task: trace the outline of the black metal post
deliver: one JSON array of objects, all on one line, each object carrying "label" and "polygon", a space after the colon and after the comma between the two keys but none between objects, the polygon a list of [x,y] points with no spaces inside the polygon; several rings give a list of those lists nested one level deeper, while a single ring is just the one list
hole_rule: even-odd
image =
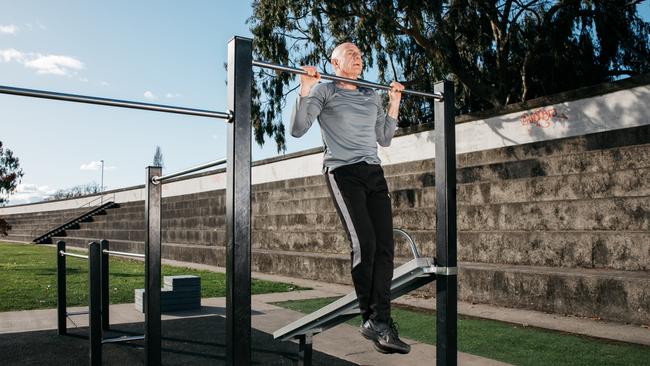
[{"label": "black metal post", "polygon": [[89,332],[90,350],[89,357],[91,366],[101,365],[102,358],[101,301],[101,252],[99,243],[92,241],[89,245],[89,255],[88,259],[89,279]]},{"label": "black metal post", "polygon": [[226,271],[226,364],[231,365],[246,366],[251,364],[251,246],[251,194],[250,190],[251,178],[251,95],[252,69],[252,39],[235,37],[228,43],[228,109],[235,113],[232,123],[228,125],[226,213],[227,246]]},{"label": "black metal post", "polygon": [[145,322],[145,366],[160,366],[161,360],[161,263],[161,184],[155,184],[151,178],[161,175],[161,167],[146,167],[145,199],[145,223],[146,227],[145,234],[145,296],[144,300]]},{"label": "black metal post", "polygon": [[56,249],[57,267],[57,331],[58,335],[67,335],[67,313],[66,290],[66,260],[64,256],[59,253],[65,252],[65,241],[58,241]]},{"label": "black metal post", "polygon": [[101,302],[102,324],[102,331],[108,331],[110,326],[109,313],[109,254],[104,252],[104,250],[109,250],[109,241],[104,239],[100,241],[101,265]]},{"label": "black metal post", "polygon": [[437,337],[436,353],[438,366],[447,365],[457,365],[457,268],[456,168],[454,98],[453,82],[443,81],[434,85],[434,92],[443,94],[444,100],[435,104],[435,171],[437,224],[436,225],[436,254],[438,265],[445,272],[439,274],[436,281]]},{"label": "black metal post", "polygon": [[298,366],[312,366],[312,357],[313,357],[312,353],[313,335],[310,333],[299,336],[299,353]]}]

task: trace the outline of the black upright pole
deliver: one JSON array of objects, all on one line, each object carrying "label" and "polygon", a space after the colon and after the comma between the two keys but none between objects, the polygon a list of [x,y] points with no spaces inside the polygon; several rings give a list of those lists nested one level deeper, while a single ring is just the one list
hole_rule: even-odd
[{"label": "black upright pole", "polygon": [[228,109],[234,113],[234,120],[228,125],[226,213],[227,246],[226,271],[227,278],[226,287],[226,364],[231,365],[246,366],[251,364],[251,244],[251,196],[250,188],[251,180],[251,107],[252,58],[252,39],[235,37],[228,43]]},{"label": "black upright pole", "polygon": [[437,337],[437,346],[436,353],[438,366],[449,365],[457,365],[457,262],[456,175],[455,125],[454,110],[454,94],[453,83],[445,80],[434,85],[434,92],[443,94],[444,100],[435,104],[435,164],[436,204],[437,223],[436,228],[436,255],[440,271],[436,281]]},{"label": "black upright pole", "polygon": [[59,253],[65,252],[65,241],[58,241],[56,250],[57,266],[57,331],[58,335],[67,335],[67,314],[66,291],[66,261],[65,257]]},{"label": "black upright pole", "polygon": [[88,269],[89,267],[89,326],[90,334],[89,338],[90,344],[90,352],[89,357],[91,366],[101,366],[102,358],[101,305],[101,253],[99,243],[93,241],[89,246]]},{"label": "black upright pole", "polygon": [[102,327],[102,331],[106,331],[109,330],[110,319],[109,318],[109,254],[105,253],[104,254],[104,250],[109,250],[109,241],[104,239],[100,241],[101,259],[101,299]]},{"label": "black upright pole", "polygon": [[144,300],[145,322],[145,366],[159,366],[161,362],[161,310],[160,305],[161,285],[161,184],[153,184],[152,177],[161,175],[161,167],[146,167],[145,199],[145,223],[146,227],[145,234],[145,296]]}]

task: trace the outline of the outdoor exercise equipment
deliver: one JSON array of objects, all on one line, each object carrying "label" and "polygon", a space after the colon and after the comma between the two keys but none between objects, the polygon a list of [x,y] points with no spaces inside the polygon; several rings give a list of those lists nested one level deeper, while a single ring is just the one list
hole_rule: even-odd
[{"label": "outdoor exercise equipment", "polygon": [[[252,39],[235,37],[228,42],[227,112],[221,112],[45,91],[4,86],[0,86],[0,93],[13,95],[180,114],[222,119],[228,122],[227,143],[226,230],[226,358],[228,365],[251,365],[251,139],[252,135],[251,116],[251,86],[254,66],[299,74],[305,71],[252,60]],[[405,90],[404,93],[435,99],[435,173],[437,224],[436,228],[437,346],[437,365],[456,365],[456,330],[457,269],[456,252],[456,192],[454,114],[454,91],[452,82],[442,81],[435,84],[433,93]],[[161,212],[153,207],[161,198],[160,182],[165,180],[158,167],[148,167],[146,172],[145,219],[145,285],[149,298],[145,308],[145,366],[161,365],[160,272],[161,238],[160,234]],[[91,294],[98,293],[90,303],[90,312],[100,312],[93,321],[101,320],[101,285],[99,275],[90,274]],[[380,89],[390,89],[385,85],[324,75],[324,79],[339,81]],[[90,262],[101,257],[99,243],[90,246]],[[91,365],[101,361],[94,358],[91,347]],[[96,336],[90,340],[97,342]]]}]

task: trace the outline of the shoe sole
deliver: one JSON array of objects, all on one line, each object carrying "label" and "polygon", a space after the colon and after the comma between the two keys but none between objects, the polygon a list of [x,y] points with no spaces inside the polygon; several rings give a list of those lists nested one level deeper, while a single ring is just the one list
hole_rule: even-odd
[{"label": "shoe sole", "polygon": [[392,354],[396,353],[401,354],[406,354],[410,353],[410,349],[408,350],[404,350],[386,347],[381,345],[378,341],[373,342],[373,343],[375,350],[381,353],[386,354]]},{"label": "shoe sole", "polygon": [[365,339],[373,341],[373,342],[376,341],[377,337],[376,333],[371,331],[367,331],[366,329],[362,328],[361,327],[359,331],[361,334]]}]

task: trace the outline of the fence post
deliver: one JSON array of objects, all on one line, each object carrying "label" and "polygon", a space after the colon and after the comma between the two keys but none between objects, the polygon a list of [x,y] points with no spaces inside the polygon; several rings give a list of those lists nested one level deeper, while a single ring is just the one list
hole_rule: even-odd
[{"label": "fence post", "polygon": [[101,253],[99,243],[92,241],[89,245],[88,267],[89,287],[89,333],[90,350],[89,359],[92,366],[101,365],[102,359],[101,302]]},{"label": "fence post", "polygon": [[162,183],[153,184],[152,177],[161,176],[161,167],[146,167],[145,199],[145,223],[146,227],[144,240],[145,244],[144,252],[145,256],[145,298],[143,298],[145,315],[145,366],[159,366],[161,362],[161,278],[161,201]]},{"label": "fence post", "polygon": [[105,253],[104,254],[104,250],[109,250],[109,241],[104,239],[100,241],[101,259],[101,303],[102,325],[102,331],[106,331],[110,329],[109,310],[109,254]]},{"label": "fence post", "polygon": [[65,257],[59,253],[65,252],[65,241],[58,241],[56,249],[57,277],[57,331],[58,335],[67,335],[67,313],[66,290],[66,261]]},{"label": "fence post", "polygon": [[[436,256],[438,266],[456,269],[457,265],[456,168],[454,95],[453,83],[449,81],[442,81],[434,84],[434,92],[443,94],[444,98],[435,105],[435,174],[436,196]],[[457,365],[457,271],[437,276],[436,282],[437,336],[436,355],[438,365]]]},{"label": "fence post", "polygon": [[226,249],[226,365],[251,365],[251,239],[251,136],[251,93],[252,71],[252,39],[235,37],[228,43],[228,109],[234,113],[234,119],[228,126],[227,159],[226,218],[227,243]]}]

